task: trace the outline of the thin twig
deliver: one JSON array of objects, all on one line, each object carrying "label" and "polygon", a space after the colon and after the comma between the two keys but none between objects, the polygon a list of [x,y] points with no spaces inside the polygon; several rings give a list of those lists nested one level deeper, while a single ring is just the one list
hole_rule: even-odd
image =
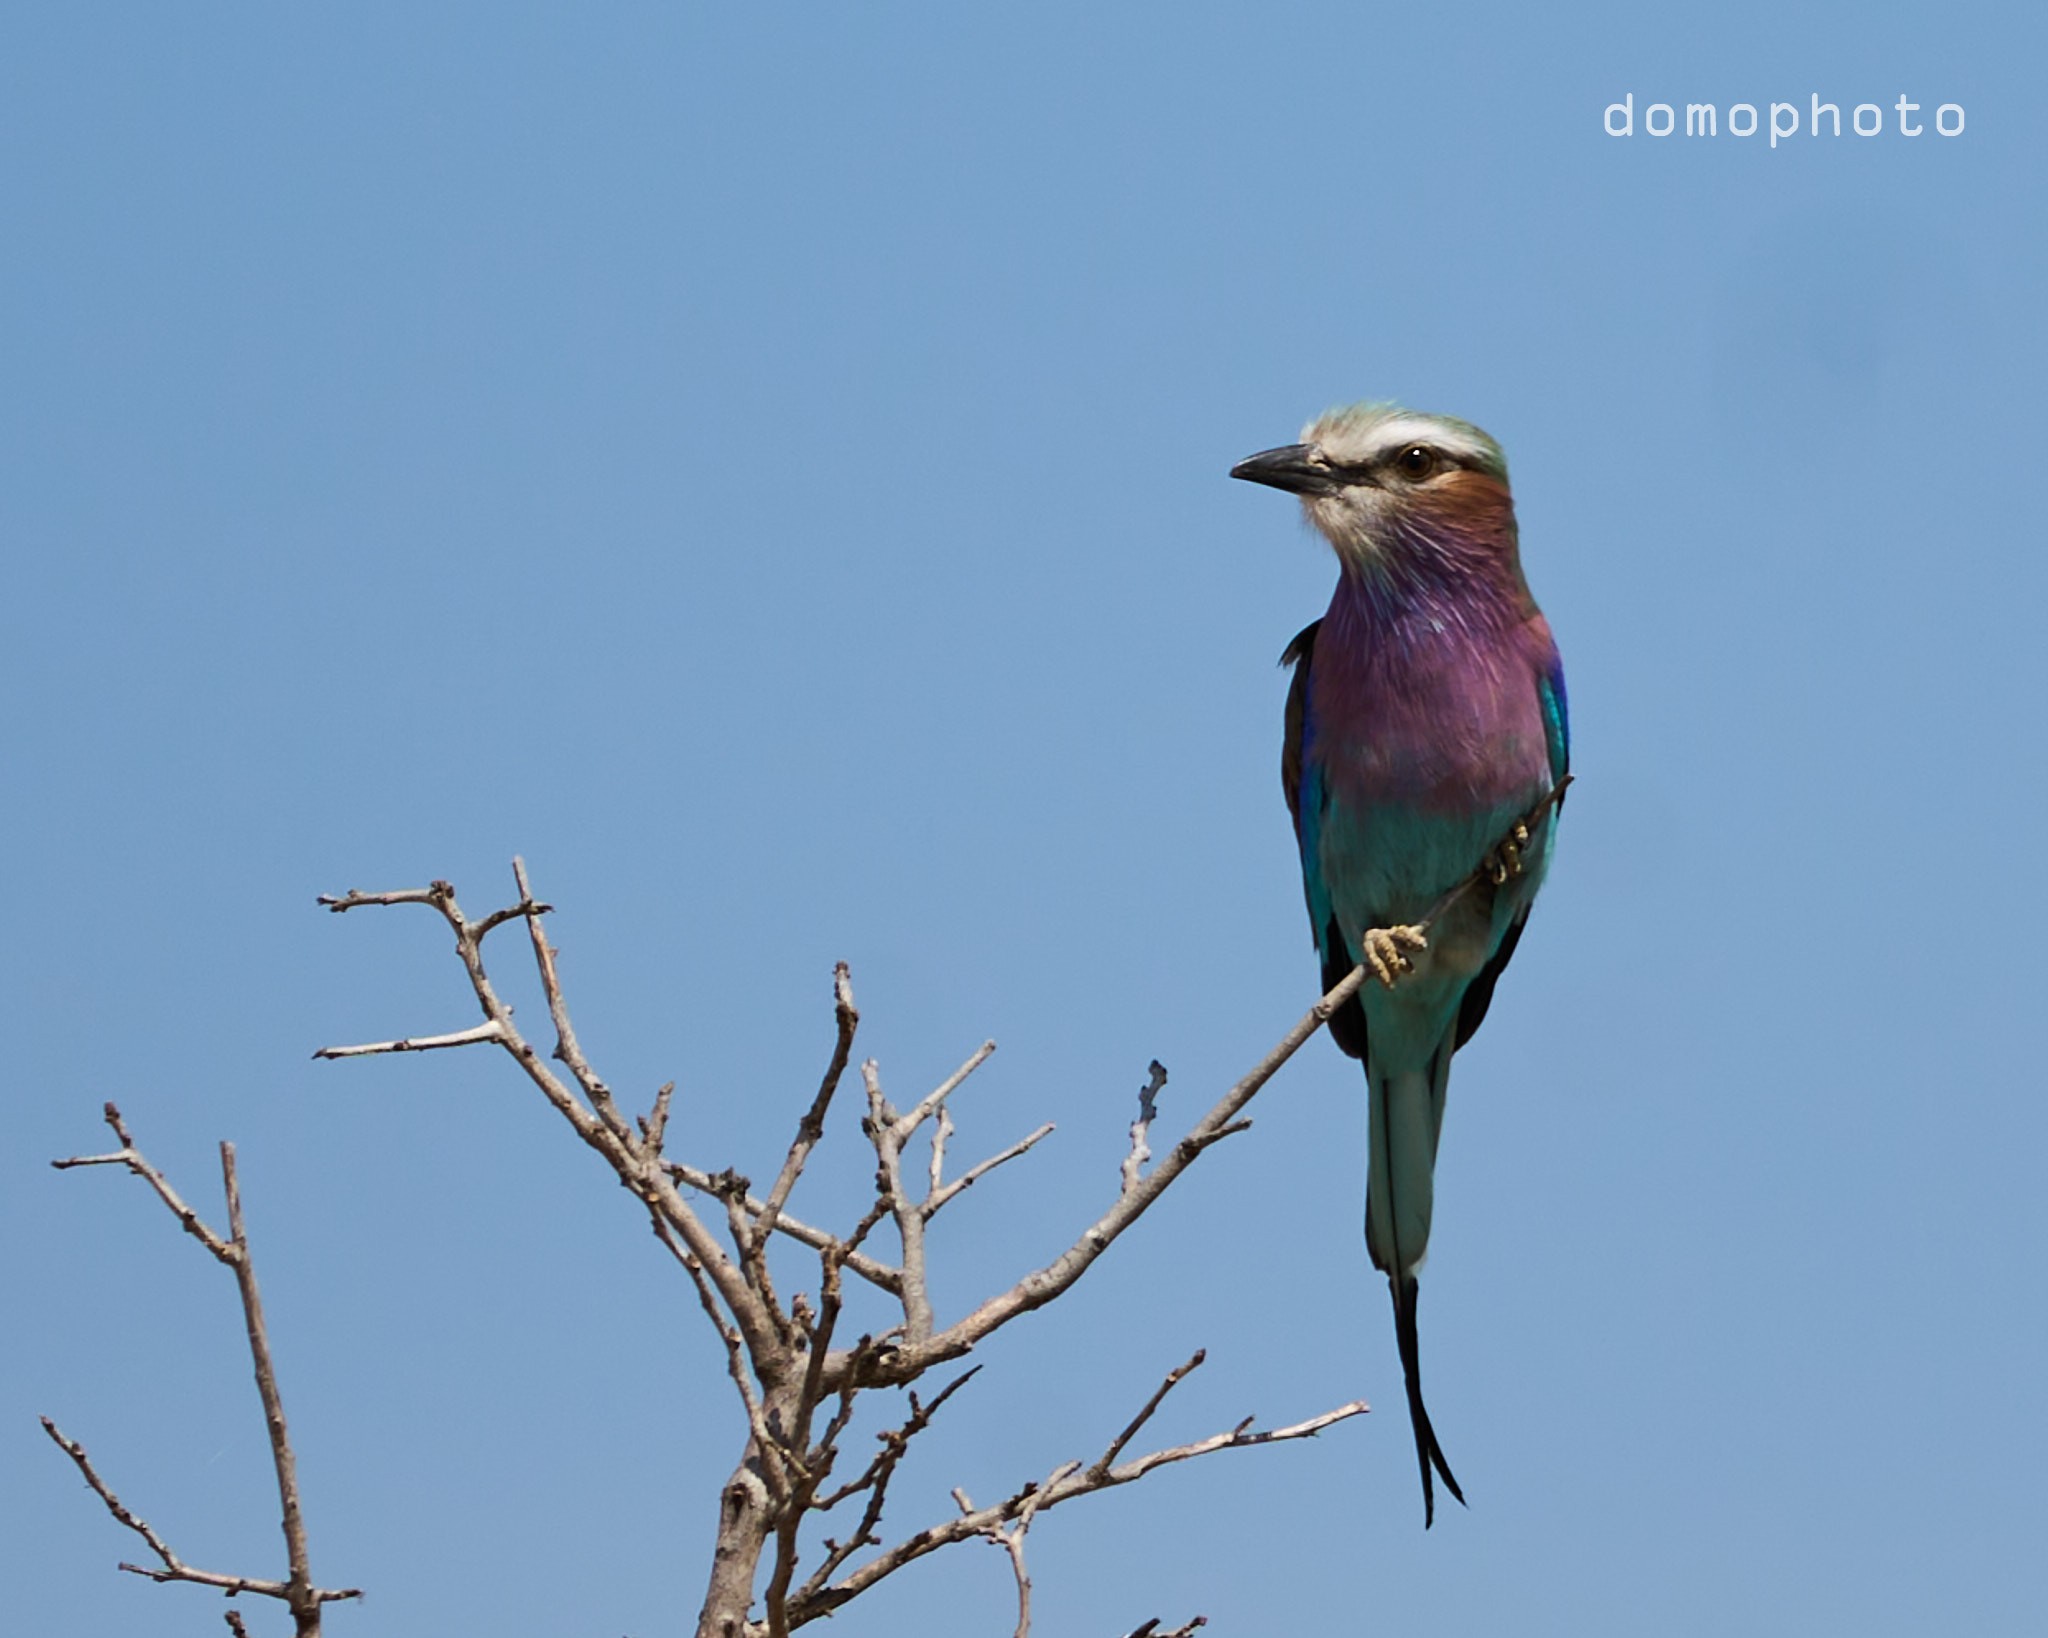
[{"label": "thin twig", "polygon": [[109,1102],[102,1113],[124,1147],[116,1154],[54,1162],[59,1168],[119,1163],[147,1182],[186,1229],[235,1274],[252,1364],[272,1453],[289,1569],[288,1579],[282,1582],[195,1569],[184,1563],[149,1525],[123,1505],[93,1467],[82,1445],[65,1437],[50,1418],[41,1419],[46,1432],[69,1456],[116,1520],[142,1537],[161,1563],[157,1570],[124,1563],[119,1568],[161,1582],[187,1582],[277,1598],[291,1609],[298,1638],[312,1638],[320,1632],[320,1609],[324,1603],[360,1597],[360,1589],[322,1589],[313,1582],[296,1468],[243,1212],[234,1145],[220,1144],[223,1187],[230,1229],[227,1240],[208,1227],[155,1166],[140,1153],[117,1107]]},{"label": "thin twig", "polygon": [[904,1188],[901,1163],[903,1145],[913,1128],[908,1117],[899,1117],[882,1092],[877,1065],[871,1058],[861,1066],[870,1111],[863,1125],[877,1155],[876,1193],[896,1222],[901,1250],[901,1300],[904,1316],[906,1345],[915,1346],[930,1337],[935,1322],[926,1278],[923,1213]]},{"label": "thin twig", "polygon": [[[1013,1638],[1030,1638],[1032,1582],[1027,1569],[1024,1549],[1026,1536],[1047,1489],[1078,1467],[1080,1463],[1067,1463],[1060,1468],[1041,1486],[1027,1487],[1026,1497],[1011,1527],[990,1526],[981,1533],[1005,1550],[1011,1564],[1018,1594],[1018,1616]],[[963,1490],[956,1488],[951,1493],[963,1514],[971,1515],[976,1511]]]},{"label": "thin twig", "polygon": [[1167,1396],[1180,1381],[1202,1365],[1206,1357],[1206,1350],[1198,1349],[1185,1363],[1169,1372],[1161,1385],[1130,1422],[1116,1437],[1092,1468],[1105,1473],[1114,1465],[1116,1459],[1157,1410]]},{"label": "thin twig", "polygon": [[95,1469],[82,1445],[66,1436],[48,1416],[39,1419],[47,1435],[71,1458],[88,1484],[118,1522],[141,1537],[162,1565],[160,1572],[123,1563],[120,1569],[162,1581],[183,1581],[215,1587],[232,1593],[247,1592],[284,1599],[288,1590],[285,1583],[201,1570],[185,1564],[155,1530],[121,1501]]},{"label": "thin twig", "polygon": [[753,1237],[755,1250],[760,1250],[777,1226],[783,1209],[813,1149],[822,1137],[825,1117],[847,1065],[858,1026],[859,1014],[852,992],[849,969],[843,961],[834,967],[835,1046],[810,1108],[800,1120],[796,1134],[766,1201],[757,1210]]},{"label": "thin twig", "polygon": [[481,929],[511,918],[497,914],[475,923],[465,917],[451,883],[438,879],[424,889],[325,896],[319,902],[336,912],[370,906],[424,904],[435,910],[451,929],[475,998],[487,1022],[497,1027],[496,1041],[585,1143],[597,1151],[650,1211],[658,1212],[699,1264],[740,1331],[756,1370],[774,1374],[786,1365],[783,1317],[771,1310],[678,1191],[657,1157],[610,1104],[610,1094],[585,1060],[569,1020],[553,952],[539,930],[538,919],[547,907],[532,897],[522,861],[515,861],[515,880],[521,892],[516,912],[529,921],[534,956],[557,1028],[557,1053],[594,1104],[604,1104],[595,1114],[543,1060],[539,1051],[525,1039],[487,972],[481,953]]},{"label": "thin twig", "polygon": [[677,1241],[671,1228],[659,1212],[650,1210],[651,1227],[656,1237],[690,1278],[704,1312],[717,1333],[727,1355],[728,1372],[741,1397],[750,1425],[759,1437],[766,1437],[759,1398],[747,1369],[741,1335],[727,1319],[700,1262]]},{"label": "thin twig", "polygon": [[659,1159],[663,1149],[675,1086],[672,1080],[657,1089],[653,1106],[649,1115],[640,1121],[641,1136],[647,1153]]},{"label": "thin twig", "polygon": [[[843,1243],[828,1232],[778,1211],[773,1224],[775,1231],[815,1250],[823,1251]],[[900,1293],[900,1270],[854,1250],[845,1259],[845,1266],[878,1287],[894,1295]],[[668,1174],[691,1189],[723,1199],[723,1186],[719,1176],[689,1165],[670,1161],[662,1163]],[[741,1197],[743,1208],[759,1220],[766,1209],[764,1203],[748,1192]]]},{"label": "thin twig", "polygon": [[944,1081],[900,1119],[902,1141],[907,1142],[921,1124],[935,1113],[946,1101],[996,1050],[996,1043],[993,1039],[985,1041]]},{"label": "thin twig", "polygon": [[236,1254],[230,1244],[204,1222],[194,1208],[187,1204],[161,1171],[140,1154],[117,1106],[110,1100],[103,1105],[103,1118],[123,1145],[117,1153],[55,1160],[50,1163],[55,1170],[119,1164],[147,1182],[188,1233],[199,1239],[215,1259],[232,1268]]},{"label": "thin twig", "polygon": [[1024,1553],[1025,1536],[1028,1529],[1028,1518],[1022,1517],[1011,1529],[990,1532],[995,1542],[1006,1550],[1011,1563],[1017,1587],[1019,1612],[1014,1638],[1029,1638],[1031,1619],[1031,1602],[1032,1584],[1027,1568]]},{"label": "thin twig", "polygon": [[[1124,1452],[1201,1355],[1176,1368],[1092,1465],[1073,1461],[990,1508],[971,1507],[849,1569],[861,1548],[876,1547],[884,1500],[908,1444],[971,1371],[910,1413],[858,1477],[821,1496],[862,1389],[909,1384],[940,1363],[963,1355],[1007,1322],[1059,1297],[1210,1147],[1249,1126],[1245,1107],[1296,1050],[1356,995],[1372,970],[1363,963],[1338,982],[1179,1139],[1155,1159],[1149,1137],[1166,1072],[1153,1063],[1113,1202],[1062,1254],[941,1331],[935,1325],[927,1276],[926,1226],[939,1209],[987,1173],[1027,1152],[1052,1131],[1049,1124],[948,1182],[945,1156],[954,1131],[948,1099],[994,1049],[988,1042],[906,1113],[891,1107],[872,1059],[861,1067],[868,1105],[863,1127],[876,1154],[875,1193],[859,1224],[843,1238],[790,1217],[786,1205],[823,1134],[825,1117],[850,1058],[859,1017],[844,966],[834,968],[835,1040],[830,1063],[764,1198],[733,1170],[714,1174],[663,1159],[672,1087],[662,1088],[648,1117],[628,1124],[580,1048],[523,864],[514,861],[520,904],[470,923],[444,881],[420,890],[322,900],[335,911],[373,904],[427,903],[450,925],[485,1023],[445,1042],[496,1041],[645,1206],[658,1236],[686,1271],[721,1341],[750,1422],[748,1448],[726,1485],[700,1634],[776,1638],[839,1607],[897,1569],[951,1542],[982,1535],[1006,1547],[1019,1585],[1019,1633],[1028,1633],[1031,1609],[1022,1538],[1037,1513],[1083,1494],[1132,1482],[1163,1466],[1221,1450],[1303,1438],[1366,1410],[1361,1401],[1272,1432],[1253,1432],[1250,1419],[1208,1438],[1127,1460]],[[525,1039],[485,971],[479,946],[486,931],[523,917],[571,1088]],[[835,1349],[842,1270],[850,1270],[898,1299],[902,1325]],[[822,1261],[818,1309],[800,1294],[784,1309],[770,1280],[765,1249],[778,1232],[814,1249]],[[824,1562],[792,1593],[801,1517],[864,1496],[861,1518],[846,1541],[826,1540]],[[1484,877],[1514,869],[1515,859],[1496,848],[1472,875],[1445,893],[1417,928],[1381,931],[1420,934]],[[925,1121],[936,1121],[921,1200],[913,1200],[903,1179],[903,1151]],[[723,1203],[735,1252],[723,1252],[680,1190],[707,1194]],[[903,1250],[898,1268],[862,1254],[860,1245],[885,1215],[894,1219]],[[750,1620],[764,1548],[774,1542],[764,1622]],[[1521,824],[1532,829],[1563,794],[1563,781]],[[815,1446],[810,1432],[828,1400],[835,1405]],[[128,1163],[125,1154],[88,1158],[79,1164]],[[401,1043],[377,1043],[359,1051],[401,1050]],[[1170,1638],[1188,1638],[1200,1616]],[[1156,1619],[1141,1631],[1160,1638]]]},{"label": "thin twig", "polygon": [[317,1060],[331,1060],[361,1056],[435,1050],[502,1041],[505,1033],[499,1023],[494,1020],[464,1030],[433,1036],[411,1037],[370,1043],[325,1047],[316,1050],[312,1056]]},{"label": "thin twig", "polygon": [[1000,1153],[977,1164],[968,1171],[928,1196],[920,1208],[927,1222],[945,1205],[989,1172],[1028,1151],[1055,1131],[1054,1125],[1048,1122]]},{"label": "thin twig", "polygon": [[1130,1129],[1130,1150],[1120,1168],[1121,1193],[1127,1194],[1137,1187],[1141,1179],[1143,1166],[1151,1159],[1148,1137],[1150,1125],[1156,1117],[1156,1099],[1167,1083],[1168,1073],[1163,1065],[1154,1059],[1149,1066],[1148,1082],[1139,1091],[1139,1114]]},{"label": "thin twig", "polygon": [[[580,1048],[554,962],[557,952],[549,945],[541,917],[545,907],[533,901],[524,861],[515,856],[512,868],[520,896],[519,911],[526,919],[535,960],[557,1039],[553,1056],[569,1068],[593,1108],[615,1136],[630,1146],[634,1137],[631,1129],[617,1109],[609,1087],[596,1073]],[[481,931],[472,934],[473,941],[480,941]]]},{"label": "thin twig", "polygon": [[1191,1443],[1155,1451],[1135,1460],[1103,1468],[1070,1462],[1042,1484],[1030,1484],[1001,1503],[970,1511],[928,1528],[900,1542],[841,1579],[819,1589],[813,1596],[791,1600],[790,1620],[793,1627],[828,1614],[899,1569],[953,1542],[987,1534],[1023,1516],[1027,1507],[1033,1515],[1089,1493],[1130,1483],[1161,1467],[1220,1451],[1313,1437],[1327,1427],[1368,1411],[1365,1402],[1355,1401],[1296,1424],[1265,1432],[1252,1432],[1250,1417],[1231,1429]]},{"label": "thin twig", "polygon": [[[339,895],[320,895],[315,902],[337,914],[357,908],[375,906],[392,906],[411,903],[438,904],[440,894],[451,890],[446,882],[437,880],[424,889],[411,889],[377,893],[366,893],[353,889]],[[516,909],[511,914],[522,913]]]},{"label": "thin twig", "polygon": [[313,1585],[294,1454],[270,1348],[262,1302],[244,1222],[234,1146],[224,1141],[219,1147],[234,1254],[234,1264],[251,1355],[272,1455],[289,1566],[288,1602],[303,1631],[317,1627],[320,1596]]},{"label": "thin twig", "polygon": [[911,1439],[924,1430],[949,1398],[984,1368],[977,1364],[960,1373],[929,1401],[921,1403],[914,1390],[909,1395],[910,1417],[899,1426],[876,1435],[883,1447],[862,1475],[812,1503],[814,1510],[829,1511],[853,1495],[873,1488],[885,1488],[891,1474],[906,1452]]},{"label": "thin twig", "polygon": [[[1063,1254],[942,1331],[930,1329],[930,1302],[924,1294],[921,1223],[917,1239],[919,1262],[914,1281],[906,1242],[905,1267],[905,1314],[910,1313],[914,1283],[926,1328],[909,1325],[904,1346],[875,1367],[876,1383],[906,1383],[937,1363],[962,1356],[1003,1325],[1053,1300],[1070,1288],[1114,1241],[1130,1228],[1205,1149],[1249,1127],[1241,1112],[1272,1077],[1361,988],[1370,970],[1362,962],[1327,991],[1250,1072],[1241,1078],[1149,1171],[1132,1182],[1136,1167],[1127,1159],[1118,1198]],[[1468,892],[1491,875],[1490,863],[1485,861],[1438,899],[1419,925],[1425,929]],[[1517,823],[1531,832],[1560,800],[1572,779],[1567,775]],[[1144,1135],[1134,1131],[1134,1154]],[[893,1186],[900,1196],[900,1175]]]},{"label": "thin twig", "polygon": [[944,1403],[982,1368],[975,1365],[951,1381],[930,1402],[921,1404],[913,1391],[909,1397],[911,1416],[898,1427],[877,1435],[883,1447],[861,1475],[827,1496],[811,1500],[812,1510],[826,1513],[854,1495],[866,1492],[868,1499],[853,1533],[842,1541],[829,1537],[824,1540],[825,1558],[790,1601],[792,1608],[814,1600],[847,1560],[864,1547],[881,1545],[877,1531],[886,1503],[889,1484],[915,1436],[925,1429]]},{"label": "thin twig", "polygon": [[[1239,1114],[1276,1072],[1357,990],[1367,974],[1362,965],[1337,983],[1282,1038],[1134,1187],[1121,1191],[1115,1202],[1059,1258],[984,1303],[943,1331],[908,1331],[904,1346],[874,1368],[878,1382],[898,1383],[912,1380],[934,1364],[961,1356],[1005,1324],[1050,1302],[1074,1284],[1109,1246],[1136,1221],[1204,1150],[1247,1126]],[[910,1256],[905,1251],[906,1306],[911,1285]],[[929,1298],[923,1308],[929,1326]],[[917,1278],[922,1295],[922,1267]]]},{"label": "thin twig", "polygon": [[[954,1126],[949,1107],[941,1103],[938,1110],[930,1145],[927,1195],[924,1205],[928,1208],[941,1189],[946,1145],[954,1130]],[[925,1215],[929,1218],[930,1212],[927,1208]]]}]

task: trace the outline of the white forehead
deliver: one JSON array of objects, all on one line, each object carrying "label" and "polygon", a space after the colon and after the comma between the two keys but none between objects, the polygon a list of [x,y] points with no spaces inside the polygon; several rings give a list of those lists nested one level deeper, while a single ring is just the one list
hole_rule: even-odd
[{"label": "white forehead", "polygon": [[1492,469],[1505,465],[1498,445],[1480,429],[1458,419],[1411,411],[1392,404],[1359,404],[1329,411],[1303,429],[1302,441],[1319,445],[1331,460],[1341,465],[1368,464],[1419,442]]}]

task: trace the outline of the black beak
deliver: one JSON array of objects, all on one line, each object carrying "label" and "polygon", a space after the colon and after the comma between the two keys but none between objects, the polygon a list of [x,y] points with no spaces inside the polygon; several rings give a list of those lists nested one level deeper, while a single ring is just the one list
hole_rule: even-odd
[{"label": "black beak", "polygon": [[1314,444],[1296,444],[1262,451],[1239,462],[1230,471],[1231,477],[1255,482],[1300,495],[1330,495],[1343,487]]}]

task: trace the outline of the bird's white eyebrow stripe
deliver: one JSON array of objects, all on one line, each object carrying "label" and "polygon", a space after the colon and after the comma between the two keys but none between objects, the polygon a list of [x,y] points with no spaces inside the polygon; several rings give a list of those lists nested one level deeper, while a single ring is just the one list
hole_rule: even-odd
[{"label": "bird's white eyebrow stripe", "polygon": [[1369,458],[1376,459],[1417,442],[1477,461],[1484,461],[1488,453],[1479,443],[1460,431],[1435,421],[1413,416],[1397,416],[1373,428]]}]

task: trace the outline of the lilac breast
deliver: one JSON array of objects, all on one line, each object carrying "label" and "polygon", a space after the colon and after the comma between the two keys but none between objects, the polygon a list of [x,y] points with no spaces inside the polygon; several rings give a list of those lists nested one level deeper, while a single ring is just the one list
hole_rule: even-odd
[{"label": "lilac breast", "polygon": [[1334,805],[1358,814],[1389,808],[1452,819],[1481,819],[1529,805],[1552,783],[1539,679],[1556,662],[1547,622],[1531,608],[1457,606],[1421,595],[1389,607],[1359,594],[1349,576],[1342,581],[1319,633],[1310,682],[1308,752],[1320,766],[1324,788]]}]

